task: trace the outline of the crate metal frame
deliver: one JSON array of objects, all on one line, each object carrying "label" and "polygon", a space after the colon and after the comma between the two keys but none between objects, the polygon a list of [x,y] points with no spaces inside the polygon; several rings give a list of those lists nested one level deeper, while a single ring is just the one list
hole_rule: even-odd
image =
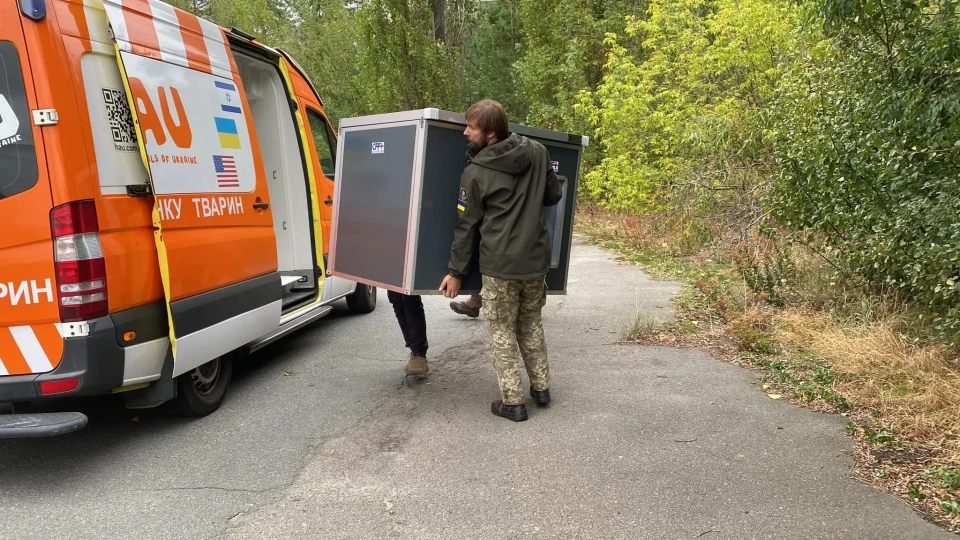
[{"label": "crate metal frame", "polygon": [[[429,126],[462,131],[466,125],[466,119],[463,114],[432,108],[407,111],[343,119],[339,124],[336,163],[337,176],[334,188],[334,202],[332,210],[328,266],[332,275],[403,294],[434,295],[440,294],[438,282],[434,288],[415,288],[420,226],[419,216],[422,206],[425,169],[425,150],[428,144]],[[408,206],[402,277],[400,285],[389,284],[337,270],[340,206],[343,184],[341,176],[346,148],[345,137],[347,133],[382,129],[394,127],[414,127],[416,133],[410,194]],[[589,146],[589,137],[553,131],[513,123],[509,126],[511,132],[548,142],[550,146],[565,148],[578,151],[576,169],[578,176],[583,147]],[[562,240],[564,229],[556,231],[560,236],[561,258],[557,268],[563,268],[563,282],[560,288],[548,288],[547,295],[566,295],[572,243],[572,232],[575,216],[572,212],[568,217],[563,208],[558,208],[559,220],[570,219],[570,237],[565,244]],[[567,196],[573,198],[572,209],[576,208],[579,177],[565,185]],[[478,287],[462,290],[461,295],[480,291]]]}]

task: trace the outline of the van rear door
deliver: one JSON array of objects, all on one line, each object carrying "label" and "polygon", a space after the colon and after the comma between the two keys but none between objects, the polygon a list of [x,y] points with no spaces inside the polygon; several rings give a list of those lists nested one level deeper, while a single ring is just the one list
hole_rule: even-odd
[{"label": "van rear door", "polygon": [[0,81],[0,377],[46,373],[59,366],[64,345],[60,333],[56,274],[51,229],[51,196],[43,150],[41,128],[33,125],[32,111],[38,108],[22,28],[22,21],[17,2],[0,2]]},{"label": "van rear door", "polygon": [[221,27],[159,1],[104,0],[107,16],[117,44],[118,58],[145,163],[148,168],[155,201],[154,218],[155,234],[170,322],[175,377],[278,328],[281,315],[282,289],[268,190],[253,122],[235,62]]}]

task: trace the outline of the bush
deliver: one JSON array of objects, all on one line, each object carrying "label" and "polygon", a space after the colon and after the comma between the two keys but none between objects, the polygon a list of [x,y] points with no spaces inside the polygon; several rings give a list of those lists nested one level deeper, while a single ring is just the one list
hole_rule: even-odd
[{"label": "bush", "polygon": [[696,218],[753,209],[749,203],[759,184],[765,181],[768,152],[763,142],[759,112],[766,106],[779,79],[784,57],[792,52],[799,11],[791,2],[772,0],[652,0],[646,20],[629,19],[622,35],[608,33],[605,40],[608,52],[603,81],[594,92],[581,92],[577,111],[592,120],[603,149],[603,161],[585,176],[583,186],[592,199],[608,209],[645,213],[667,209]]},{"label": "bush", "polygon": [[937,336],[954,346],[960,333],[960,135],[960,23],[953,3],[936,0],[825,0],[810,14],[819,24],[803,62],[798,62],[781,82],[774,104],[771,137],[781,176],[770,204],[776,218],[786,227],[815,233],[837,249],[847,269],[877,289],[892,289],[932,313]]}]

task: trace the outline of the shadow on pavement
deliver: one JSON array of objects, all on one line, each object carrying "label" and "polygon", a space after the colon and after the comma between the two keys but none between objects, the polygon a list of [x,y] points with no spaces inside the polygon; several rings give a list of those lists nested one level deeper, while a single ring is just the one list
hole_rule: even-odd
[{"label": "shadow on pavement", "polygon": [[[135,447],[138,454],[145,453],[143,447],[153,445],[159,449],[169,444],[171,438],[203,436],[202,430],[212,426],[237,425],[237,421],[217,416],[243,414],[242,408],[232,408],[231,404],[240,394],[256,392],[267,376],[297,360],[298,354],[311,347],[313,341],[331,332],[355,317],[341,309],[336,309],[333,313],[249,356],[235,361],[232,382],[224,402],[219,410],[204,418],[180,418],[166,405],[154,409],[126,410],[121,395],[114,395],[64,399],[46,403],[28,405],[27,410],[34,412],[79,411],[87,415],[89,422],[85,428],[62,436],[47,438],[0,440],[0,490],[54,493],[66,484],[88,481],[91,471],[109,469],[110,460],[122,458],[130,448]],[[144,462],[143,469],[148,471],[150,463]]]}]

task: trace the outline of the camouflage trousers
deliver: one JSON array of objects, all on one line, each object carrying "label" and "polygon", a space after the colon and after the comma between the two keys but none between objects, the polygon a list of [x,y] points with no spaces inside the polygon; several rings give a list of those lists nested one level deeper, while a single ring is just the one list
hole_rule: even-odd
[{"label": "camouflage trousers", "polygon": [[549,370],[545,340],[541,317],[541,312],[546,300],[546,285],[543,277],[527,281],[508,280],[483,275],[482,282],[483,315],[488,324],[492,340],[492,356],[500,387],[503,404],[514,405],[523,403],[523,391],[521,387],[520,368],[521,364],[525,367],[533,390],[546,391],[549,387]]}]

